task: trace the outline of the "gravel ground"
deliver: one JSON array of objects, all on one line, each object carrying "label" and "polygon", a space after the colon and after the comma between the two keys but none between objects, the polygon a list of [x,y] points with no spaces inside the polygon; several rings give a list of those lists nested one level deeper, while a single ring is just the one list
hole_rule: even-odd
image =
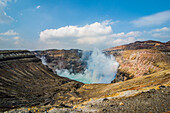
[{"label": "gravel ground", "polygon": [[99,103],[95,103],[90,105],[85,105],[89,107],[86,107],[85,110],[89,109],[90,110],[96,110],[96,112],[103,112],[108,113],[106,112],[121,113],[155,113],[170,112],[170,87],[166,87],[162,86],[161,85],[160,90],[157,90],[153,89],[147,92],[141,94],[137,96],[124,99],[110,99],[112,100],[106,99],[108,98],[103,99],[103,101]]},{"label": "gravel ground", "polygon": [[[81,105],[85,107],[81,109],[63,108],[53,108],[50,110],[43,110],[40,112],[47,113],[86,113],[84,112],[90,113],[94,113],[92,112],[99,113],[157,113],[170,112],[170,87],[161,86],[159,90],[151,89],[150,91],[142,93],[139,95],[133,97],[118,99],[106,99],[108,98],[102,99],[104,100],[100,102],[96,102],[83,105]],[[28,113],[33,113],[37,111],[33,110],[29,110],[26,108],[22,108],[17,110],[16,109],[6,113]]]}]

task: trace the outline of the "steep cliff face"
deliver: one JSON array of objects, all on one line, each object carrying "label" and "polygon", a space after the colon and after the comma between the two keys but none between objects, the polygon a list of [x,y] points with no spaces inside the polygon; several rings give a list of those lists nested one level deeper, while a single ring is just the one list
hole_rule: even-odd
[{"label": "steep cliff face", "polygon": [[57,75],[53,74],[53,72],[48,68],[41,63],[40,59],[36,58],[34,54],[33,54],[28,51],[0,51],[0,111],[4,111],[13,108],[24,106],[34,106],[51,104],[52,105],[57,105],[69,103],[68,98],[78,97],[78,93],[76,91],[83,83],[71,80],[67,78],[60,77]]},{"label": "steep cliff face", "polygon": [[60,69],[66,69],[70,71],[70,73],[79,73],[83,72],[86,66],[86,65],[81,59],[83,51],[81,50],[76,49],[73,49],[69,50],[53,50],[37,51],[32,52],[39,58],[40,58],[44,57],[49,68],[53,70],[55,72],[56,69],[62,70]]},{"label": "steep cliff face", "polygon": [[113,81],[111,82],[117,82],[127,80],[135,77],[147,75],[164,70],[169,69],[170,67],[170,57],[169,53],[170,49],[170,45],[169,42],[165,43],[160,42],[156,41],[142,41],[144,42],[137,41],[137,42],[125,45],[114,47],[106,50],[109,54],[113,54],[116,58],[116,59],[119,63],[120,64],[117,75],[116,74],[116,79]]},{"label": "steep cliff face", "polygon": [[129,79],[140,76],[143,76],[151,74],[157,72],[165,70],[170,68],[170,58],[168,54],[169,53],[162,52],[155,50],[150,50],[142,49],[140,50],[129,50],[117,52],[111,52],[111,54],[116,54],[116,59],[119,63],[119,69],[116,78],[113,82],[123,81]]}]

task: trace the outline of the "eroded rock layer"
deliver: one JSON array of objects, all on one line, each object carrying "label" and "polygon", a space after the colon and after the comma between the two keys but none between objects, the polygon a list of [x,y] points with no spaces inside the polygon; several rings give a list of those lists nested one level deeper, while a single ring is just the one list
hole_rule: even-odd
[{"label": "eroded rock layer", "polygon": [[115,79],[113,82],[125,81],[126,80],[131,79],[135,77],[148,75],[154,73],[165,70],[170,68],[170,56],[168,52],[163,52],[156,50],[145,49],[142,49],[138,50],[132,50],[116,51],[112,51],[109,53],[115,55],[116,59],[119,63],[119,68]]},{"label": "eroded rock layer", "polygon": [[113,83],[121,81],[123,81],[134,78],[135,77],[148,75],[154,73],[165,70],[170,68],[170,53],[169,55],[170,49],[170,42],[162,43],[163,42],[148,40],[150,41],[139,41],[125,45],[118,46],[107,49],[104,51],[108,54],[111,54],[115,56],[117,61],[118,61],[120,66],[119,67],[116,77],[114,81],[112,81]]},{"label": "eroded rock layer", "polygon": [[51,70],[42,64],[40,59],[36,58],[34,54],[33,54],[28,51],[0,51],[0,111],[3,111],[18,107],[27,106],[47,105],[48,104],[53,105],[57,105],[69,103],[69,98],[77,98],[79,97],[77,92],[76,91],[83,83],[78,82],[67,78],[59,77],[60,76],[54,74]]}]

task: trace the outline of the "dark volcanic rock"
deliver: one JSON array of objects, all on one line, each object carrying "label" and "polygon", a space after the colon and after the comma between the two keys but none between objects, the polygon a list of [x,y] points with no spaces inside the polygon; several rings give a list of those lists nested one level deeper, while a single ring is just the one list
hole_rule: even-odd
[{"label": "dark volcanic rock", "polygon": [[127,80],[130,79],[131,79],[135,76],[129,76],[131,75],[125,72],[120,71],[122,70],[118,70],[115,78],[112,82],[111,80],[111,83],[114,83]]},{"label": "dark volcanic rock", "polygon": [[23,51],[19,50],[21,51],[0,51],[0,111],[4,111],[13,108],[25,106],[29,106],[46,105],[51,103],[56,105],[61,104],[61,102],[64,104],[69,104],[69,98],[74,97],[74,96],[78,97],[76,90],[77,89],[83,85],[83,83],[71,80],[67,78],[60,77],[56,75],[45,66],[43,65],[39,59],[35,57],[36,56],[28,51]]}]

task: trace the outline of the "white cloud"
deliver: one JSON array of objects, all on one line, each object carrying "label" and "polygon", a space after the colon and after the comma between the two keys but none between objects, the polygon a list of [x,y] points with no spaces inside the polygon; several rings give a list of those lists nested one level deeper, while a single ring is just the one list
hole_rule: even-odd
[{"label": "white cloud", "polygon": [[154,29],[148,32],[150,34],[151,34],[152,37],[161,38],[170,38],[170,28],[166,27],[161,28],[155,29]]},{"label": "white cloud", "polygon": [[7,2],[11,2],[13,0],[0,0],[0,7],[6,7],[7,3]]},{"label": "white cloud", "polygon": [[[0,24],[5,24],[9,23],[14,20],[12,17],[8,16],[4,10],[4,9],[7,5],[7,3],[12,1],[14,0],[0,0]],[[16,0],[15,1],[16,3]]]},{"label": "white cloud", "polygon": [[22,37],[21,39],[18,35],[20,34],[18,33],[13,30],[9,30],[6,32],[0,33],[0,48],[3,49],[15,49],[13,48],[18,49],[22,49],[19,47],[23,46],[22,43],[23,45],[22,40],[23,42]]},{"label": "white cloud", "polygon": [[15,40],[19,40],[21,38],[17,36],[12,38]]},{"label": "white cloud", "polygon": [[155,29],[150,32],[159,32],[166,31],[170,31],[170,28],[166,27],[162,27],[164,28],[156,29]]},{"label": "white cloud", "polygon": [[110,20],[106,20],[101,23],[104,25],[110,25],[115,24],[121,22],[118,20],[114,21]]},{"label": "white cloud", "polygon": [[0,41],[6,41],[10,39],[3,38],[5,37],[0,37]]},{"label": "white cloud", "polygon": [[119,38],[115,40],[114,40],[110,43],[117,45],[119,45],[131,43],[136,41],[143,40],[141,39],[135,39],[135,37],[130,37],[123,39]]},{"label": "white cloud", "polygon": [[81,38],[77,39],[77,43],[80,44],[91,44],[89,45],[94,44],[101,42],[100,43],[104,41],[106,38],[107,37],[102,36],[104,37],[99,37],[95,38],[97,37],[93,37]]},{"label": "white cloud", "polygon": [[114,37],[123,37],[121,38],[126,37],[137,37],[141,35],[141,32],[137,31],[132,31],[130,32],[126,33],[122,32],[120,33],[115,33],[110,36]]},{"label": "white cloud", "polygon": [[137,31],[133,31],[126,33],[123,32],[119,33],[113,33],[112,26],[111,28],[110,24],[115,24],[110,21],[105,21],[100,23],[98,22],[97,22],[83,26],[79,27],[80,26],[67,26],[56,29],[47,29],[41,32],[40,33],[40,39],[41,47],[48,48],[64,48],[68,49],[72,48],[89,49],[98,48],[103,49],[114,46],[128,43],[133,42],[140,39],[135,39],[141,35],[141,32]]},{"label": "white cloud", "polygon": [[161,33],[156,33],[152,34],[153,37],[162,38],[170,38],[170,35],[165,34]]},{"label": "white cloud", "polygon": [[155,14],[147,16],[142,17],[136,20],[131,21],[132,24],[137,27],[149,26],[158,25],[162,24],[170,20],[170,10],[166,10],[168,11],[159,12]]},{"label": "white cloud", "polygon": [[41,6],[39,5],[35,8],[39,9]]},{"label": "white cloud", "polygon": [[126,35],[126,37],[132,37],[130,36],[137,37],[141,35],[141,32],[137,31],[130,31],[132,32],[128,32]]},{"label": "white cloud", "polygon": [[[24,46],[23,43],[22,37],[21,39],[19,36],[11,37],[13,36],[3,36],[5,37],[0,37],[0,48],[3,49],[23,49],[23,47],[26,47],[27,42],[24,42]],[[29,49],[31,47],[30,45]]]},{"label": "white cloud", "polygon": [[87,37],[95,37],[104,35],[112,33],[112,29],[111,26],[104,22],[104,23],[95,22],[95,23],[88,25],[86,25],[82,27],[74,26],[70,26],[62,27],[58,29],[49,29],[45,30],[40,33],[40,39],[41,41],[45,41],[53,39],[65,38],[69,38],[74,37],[74,38]]},{"label": "white cloud", "polygon": [[18,35],[18,33],[13,30],[8,30],[7,32],[1,33],[0,34],[1,35],[10,36],[14,35]]},{"label": "white cloud", "polygon": [[17,36],[12,38],[15,40],[14,43],[16,46],[20,46],[20,37]]},{"label": "white cloud", "polygon": [[6,14],[6,12],[2,11],[0,13],[0,24],[4,24],[5,22],[5,24],[9,23],[14,20],[14,19]]},{"label": "white cloud", "polygon": [[119,33],[116,33],[112,34],[112,37],[124,37],[125,35],[125,33],[123,32]]}]

